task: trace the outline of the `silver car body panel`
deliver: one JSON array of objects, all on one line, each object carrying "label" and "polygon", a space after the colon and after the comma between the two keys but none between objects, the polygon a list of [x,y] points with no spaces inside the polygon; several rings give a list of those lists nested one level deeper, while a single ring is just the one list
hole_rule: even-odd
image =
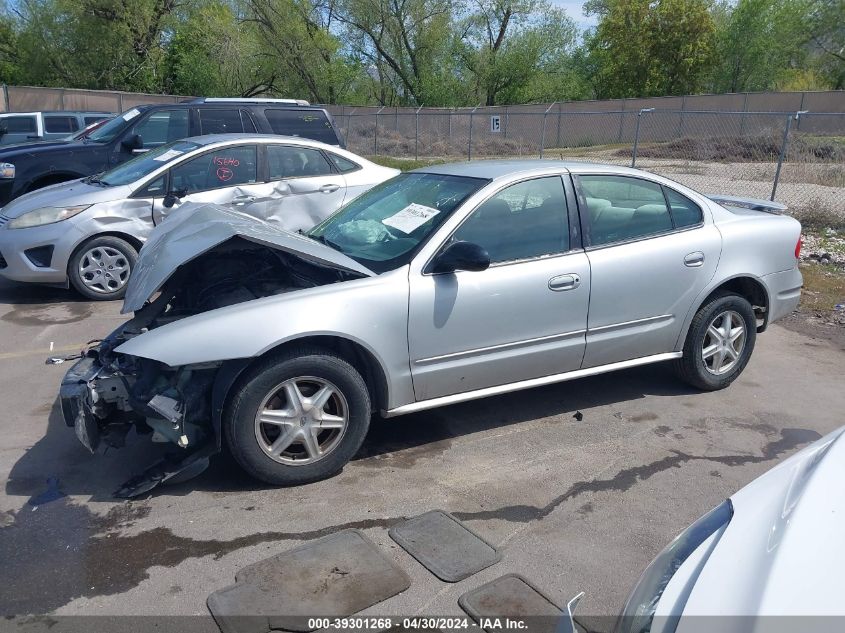
[{"label": "silver car body panel", "polygon": [[[626,168],[551,161],[481,161],[474,163],[434,166],[421,171],[488,178],[491,182],[469,197],[422,245],[408,265],[383,274],[253,300],[189,317],[136,336],[117,348],[118,352],[157,360],[171,366],[255,357],[285,342],[315,336],[332,336],[359,344],[377,360],[388,385],[382,408],[391,415],[680,356],[690,320],[707,295],[727,280],[741,275],[760,282],[769,296],[769,322],[789,312],[796,306],[800,281],[791,241],[799,239],[799,224],[791,218],[752,211],[743,214],[729,211],[702,195],[662,177]],[[427,275],[423,269],[454,231],[476,207],[503,187],[529,178],[570,173],[603,173],[634,176],[666,185],[696,202],[705,212],[702,226],[624,243],[493,266],[482,272],[462,272],[451,275]],[[578,273],[582,285],[567,292],[551,292],[549,282],[554,276]],[[173,271],[168,270],[132,298],[126,309],[137,309],[141,297]],[[704,256],[701,266],[685,267],[685,255],[700,251]],[[289,246],[298,250],[310,242],[305,238]]]},{"label": "silver car body panel", "polygon": [[[192,208],[192,203],[226,204],[262,220],[293,230],[309,228],[364,191],[398,174],[398,170],[380,166],[340,148],[301,138],[269,135],[247,135],[222,134],[183,139],[199,145],[197,149],[181,154],[129,185],[104,187],[78,180],[54,185],[23,195],[0,209],[0,252],[7,261],[7,267],[0,270],[0,275],[15,281],[66,284],[68,263],[77,247],[86,240],[105,233],[123,237],[138,245],[144,244],[156,226],[168,215]],[[321,149],[351,160],[363,168],[348,173],[306,177],[218,188],[186,195],[170,210],[163,207],[163,197],[149,198],[132,197],[134,192],[140,191],[176,165],[208,152],[236,146],[261,144],[300,146]],[[7,229],[8,221],[32,210],[47,207],[65,207],[78,205],[92,205],[81,213],[61,222],[20,229]],[[54,247],[49,268],[37,266],[23,254],[28,249],[50,245]]]}]

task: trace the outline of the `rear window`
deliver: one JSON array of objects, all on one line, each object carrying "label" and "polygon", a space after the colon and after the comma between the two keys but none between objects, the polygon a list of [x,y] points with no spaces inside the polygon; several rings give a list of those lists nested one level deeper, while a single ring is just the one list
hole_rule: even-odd
[{"label": "rear window", "polygon": [[342,173],[348,173],[360,169],[360,165],[352,161],[327,151],[330,158],[337,168]]},{"label": "rear window", "polygon": [[35,117],[17,116],[7,117],[0,120],[0,126],[6,129],[7,133],[35,133],[37,130]]},{"label": "rear window", "polygon": [[45,116],[44,119],[45,133],[71,133],[77,130],[77,122],[75,117],[65,116]]},{"label": "rear window", "polygon": [[325,113],[319,110],[313,110],[279,109],[269,108],[264,110],[265,115],[272,130],[275,134],[307,138],[335,145],[340,143]]}]

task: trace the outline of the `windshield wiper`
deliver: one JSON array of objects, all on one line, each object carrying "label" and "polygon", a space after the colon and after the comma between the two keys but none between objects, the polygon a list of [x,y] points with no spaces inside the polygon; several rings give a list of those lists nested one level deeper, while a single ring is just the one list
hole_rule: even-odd
[{"label": "windshield wiper", "polygon": [[104,186],[110,186],[108,182],[101,180],[100,176],[103,172],[99,174],[94,174],[84,179],[83,178],[83,182],[87,184],[98,184]]},{"label": "windshield wiper", "polygon": [[342,252],[342,249],[338,245],[327,238],[323,235],[319,235],[317,236],[305,233],[302,233],[310,238],[323,244],[335,250]]}]

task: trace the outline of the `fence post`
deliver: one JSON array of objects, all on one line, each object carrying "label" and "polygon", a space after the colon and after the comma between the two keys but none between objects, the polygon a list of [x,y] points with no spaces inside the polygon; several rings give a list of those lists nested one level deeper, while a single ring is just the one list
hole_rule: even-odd
[{"label": "fence post", "polygon": [[562,104],[558,104],[557,119],[556,145],[557,149],[561,147],[561,124],[562,114],[561,110]]},{"label": "fence post", "polygon": [[631,166],[633,169],[636,165],[636,160],[638,147],[640,124],[641,117],[643,113],[649,112],[653,112],[655,108],[644,108],[640,109],[637,115],[635,135],[634,143],[632,153],[632,159]]},{"label": "fence post", "polygon": [[504,138],[506,139],[508,138],[509,116],[509,107],[505,105],[505,115]]},{"label": "fence post", "polygon": [[418,160],[418,152],[419,130],[419,113],[423,106],[422,103],[415,112],[415,157],[414,155],[415,160]]},{"label": "fence post", "polygon": [[481,104],[480,103],[471,111],[469,121],[468,147],[468,160],[471,160],[472,156],[472,126],[474,113]]},{"label": "fence post", "polygon": [[541,135],[539,153],[539,158],[542,159],[544,150],[545,136],[546,124],[547,116],[551,109],[557,102],[553,102],[546,110],[543,115]]},{"label": "fence post", "polygon": [[785,127],[777,165],[770,200],[774,202],[782,166],[787,151],[789,136],[793,119],[799,120],[801,114],[808,112],[806,111],[797,111],[794,115],[790,114],[787,118]]},{"label": "fence post", "polygon": [[382,111],[386,106],[382,106],[377,112],[375,116],[375,121],[374,144],[374,155],[378,155],[378,130],[379,116]]},{"label": "fence post", "polygon": [[678,138],[683,138],[684,130],[684,118],[686,102],[686,94],[682,98],[681,110],[679,119]]},{"label": "fence post", "polygon": [[8,85],[3,82],[2,88],[4,103],[4,112],[9,112],[9,100]]}]

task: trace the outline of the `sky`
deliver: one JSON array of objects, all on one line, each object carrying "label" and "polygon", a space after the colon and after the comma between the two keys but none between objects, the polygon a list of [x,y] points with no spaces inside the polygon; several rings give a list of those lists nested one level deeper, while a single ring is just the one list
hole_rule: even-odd
[{"label": "sky", "polygon": [[564,9],[575,22],[579,29],[582,30],[595,26],[596,22],[596,16],[584,16],[582,12],[582,7],[584,0],[551,0],[552,4]]}]

